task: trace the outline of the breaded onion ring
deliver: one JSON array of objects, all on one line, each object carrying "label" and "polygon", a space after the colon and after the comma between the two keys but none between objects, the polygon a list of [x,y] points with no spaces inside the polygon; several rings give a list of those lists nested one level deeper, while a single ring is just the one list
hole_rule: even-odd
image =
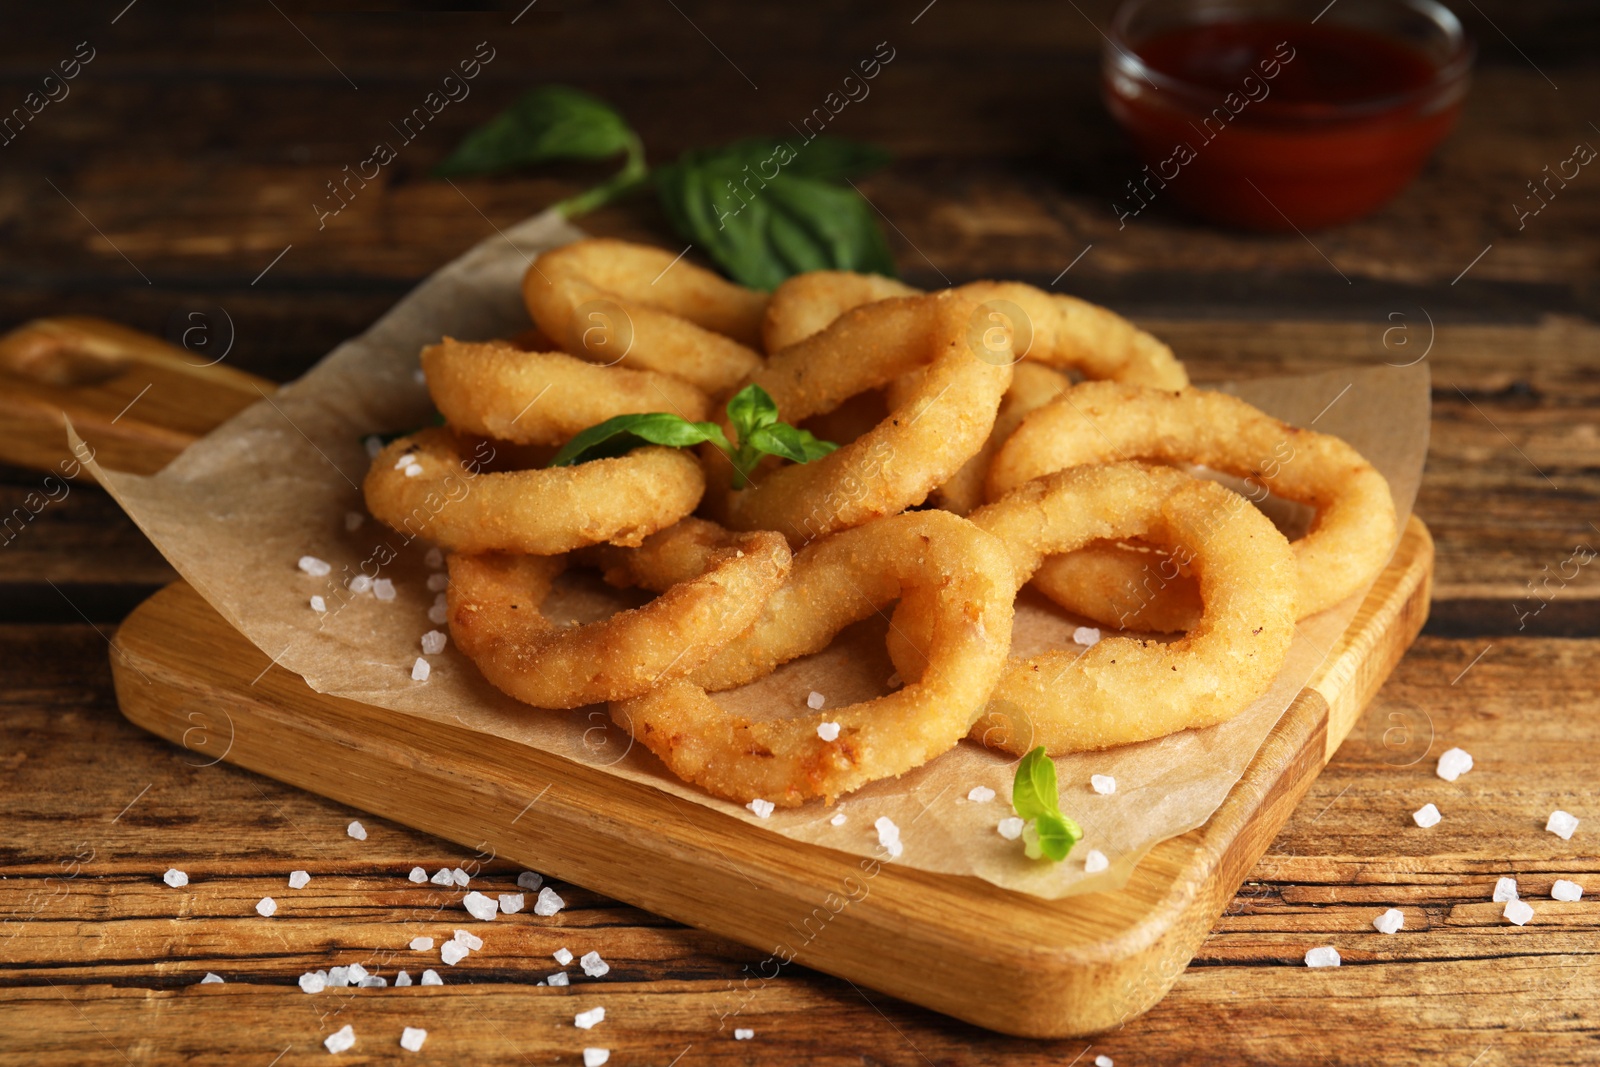
[{"label": "breaded onion ring", "polygon": [[[1282,424],[1234,396],[1198,389],[1168,392],[1109,382],[1088,382],[1075,386],[1056,401],[1030,414],[995,457],[986,486],[992,500],[1028,480],[1066,467],[1125,459],[1197,464],[1248,479],[1252,486],[1313,508],[1317,514],[1308,533],[1293,543],[1300,574],[1297,602],[1299,618],[1321,611],[1363,588],[1384,566],[1395,544],[1398,523],[1387,481],[1367,460],[1339,438]],[[1145,578],[1137,566],[1129,566],[1125,577],[1137,589]],[[1111,626],[1115,620],[1096,617]]]},{"label": "breaded onion ring", "polygon": [[[612,717],[680,777],[738,803],[760,798],[789,807],[816,796],[831,799],[876,779],[902,774],[954,746],[967,732],[985,702],[1009,650],[1012,605],[1011,568],[1004,546],[965,520],[941,511],[901,514],[815,542],[797,555],[789,581],[768,600],[754,625],[686,679],[669,683],[635,699],[612,704]],[[791,719],[755,722],[723,709],[706,693],[759,678],[779,664],[826,647],[838,630],[915,591],[925,597],[928,662],[918,681],[886,696]],[[840,725],[837,739],[825,742],[816,732],[824,720]]]},{"label": "breaded onion ring", "polygon": [[432,427],[390,443],[374,460],[363,485],[367,507],[374,516],[400,532],[429,539],[450,550],[471,553],[499,551],[552,555],[600,542],[631,545],[691,514],[703,495],[706,480],[698,462],[683,450],[661,447],[639,448],[621,457],[556,468],[493,472],[482,470],[488,458],[467,458],[461,441],[449,429]]},{"label": "breaded onion ring", "polygon": [[779,529],[795,545],[917,505],[979,449],[990,432],[999,402],[1013,375],[1009,360],[991,364],[969,348],[968,327],[977,305],[960,289],[927,296],[894,298],[849,311],[821,333],[777,354],[750,381],[764,388],[777,404],[780,418],[792,424],[833,409],[853,395],[885,385],[919,365],[927,368],[919,386],[875,428],[823,458],[769,470],[754,486],[727,497],[726,524],[737,529]]},{"label": "breaded onion ring", "polygon": [[866,304],[893,297],[921,295],[918,289],[882,275],[826,270],[804,272],[782,282],[773,292],[766,308],[762,330],[766,353],[772,354],[822,331],[845,312]]},{"label": "breaded onion ring", "polygon": [[[972,734],[976,741],[1020,755],[1042,744],[1051,756],[1132,743],[1229,720],[1267,690],[1283,664],[1294,634],[1295,563],[1285,537],[1238,493],[1171,468],[1119,463],[1072,468],[1029,482],[970,516],[973,523],[1001,538],[1012,556],[1014,586],[1020,589],[1047,555],[1075,550],[1095,540],[1136,537],[1163,544],[1197,574],[1204,606],[1201,617],[1185,636],[1172,643],[1109,636],[1087,649],[1063,649],[1009,662]],[[894,617],[890,653],[903,677],[916,677],[929,608],[920,595],[904,598]]]},{"label": "breaded onion ring", "polygon": [[[785,583],[792,557],[784,539],[776,533],[759,531],[728,538],[705,558],[701,574],[672,586],[649,604],[585,625],[559,628],[543,617],[539,608],[565,563],[565,557],[452,554],[449,558],[449,623],[452,638],[491,683],[514,698],[537,707],[566,708],[634,696],[695,669],[755,620],[769,597]],[[671,539],[670,529],[654,535],[658,539]]]},{"label": "breaded onion ring", "polygon": [[711,394],[721,393],[757,369],[762,361],[755,349],[768,296],[725,280],[660,248],[595,237],[546,252],[531,265],[524,278],[522,295],[538,328],[572,354],[607,366],[627,359],[627,366],[672,374]]},{"label": "breaded onion ring", "polygon": [[1045,559],[1031,581],[1032,586],[1061,606],[1101,624],[1119,629],[1155,633],[1175,633],[1190,630],[1201,616],[1202,607],[1198,584],[1192,574],[1168,559],[1170,554],[1158,547],[1136,543],[1097,541],[1077,550]]},{"label": "breaded onion ring", "polygon": [[705,420],[711,402],[700,390],[681,379],[651,371],[598,366],[564,353],[521,351],[505,342],[469,343],[447,338],[422,350],[421,363],[433,401],[451,427],[458,431],[526,444],[560,445],[588,428],[616,415],[662,411],[675,413],[691,421]]}]

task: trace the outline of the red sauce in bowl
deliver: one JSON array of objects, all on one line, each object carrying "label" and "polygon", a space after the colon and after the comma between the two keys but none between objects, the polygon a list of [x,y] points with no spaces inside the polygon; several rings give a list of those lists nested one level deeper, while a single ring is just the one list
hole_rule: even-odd
[{"label": "red sauce in bowl", "polygon": [[1163,30],[1107,52],[1106,93],[1111,112],[1130,134],[1146,166],[1123,185],[1114,208],[1124,225],[1155,203],[1168,198],[1217,221],[1259,230],[1312,229],[1360,217],[1387,202],[1414,178],[1459,117],[1470,54],[1449,69],[1412,44],[1362,27],[1264,18],[1203,22]]}]

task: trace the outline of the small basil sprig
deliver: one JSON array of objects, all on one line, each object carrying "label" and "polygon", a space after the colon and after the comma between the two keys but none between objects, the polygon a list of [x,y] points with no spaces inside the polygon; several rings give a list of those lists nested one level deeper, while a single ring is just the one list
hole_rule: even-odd
[{"label": "small basil sprig", "polygon": [[733,396],[725,407],[738,444],[731,443],[718,424],[710,422],[692,422],[675,414],[659,412],[616,416],[576,434],[549,462],[550,467],[573,465],[599,459],[616,457],[645,444],[688,448],[708,441],[727,455],[735,469],[733,488],[744,488],[762,455],[774,455],[802,464],[831,453],[839,446],[816,438],[810,432],[779,421],[777,406],[769,394],[758,385],[750,385]]},{"label": "small basil sprig", "polygon": [[591,190],[555,205],[569,219],[599,207],[654,179],[662,210],[676,231],[699,248],[732,278],[748,286],[769,290],[798,271],[841,269],[894,275],[894,263],[873,208],[846,181],[883,166],[889,157],[881,148],[830,136],[746,139],[717,148],[689,150],[651,175],[640,138],[617,111],[597,98],[566,86],[547,86],[532,90],[467,137],[433,172],[440,176],[495,174],[534,164],[560,160],[604,160],[626,152],[626,164],[618,174]]},{"label": "small basil sprig", "polygon": [[1043,746],[1031,750],[1018,765],[1013,785],[1012,804],[1017,815],[1025,820],[1024,839],[1026,853],[1030,859],[1047,858],[1056,862],[1063,860],[1082,837],[1081,827],[1060,812],[1056,771]]}]

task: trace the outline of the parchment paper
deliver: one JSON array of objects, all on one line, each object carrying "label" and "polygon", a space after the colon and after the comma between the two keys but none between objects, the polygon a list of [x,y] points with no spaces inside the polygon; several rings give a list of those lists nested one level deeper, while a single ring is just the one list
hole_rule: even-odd
[{"label": "parchment paper", "polygon": [[[1010,813],[1011,759],[968,742],[904,777],[865,788],[828,809],[818,802],[763,819],[679,781],[610,721],[603,707],[556,713],[523,707],[490,687],[452,645],[433,657],[427,682],[410,680],[422,633],[438,627],[426,617],[436,594],[426,588],[425,543],[410,543],[369,517],[352,531],[347,516],[365,513],[359,486],[369,463],[362,436],[422,425],[433,412],[418,370],[419,349],[447,334],[466,341],[509,336],[529,326],[519,293],[519,279],[537,252],[583,235],[548,212],[476,247],[429,278],[361,336],[339,346],[305,376],[236,416],[151,478],[112,472],[90,463],[93,473],[189,583],[280,668],[298,673],[313,690],[369,702],[405,715],[456,722],[641,781],[785,836],[864,856],[881,855],[873,820],[886,815],[899,826],[905,852],[896,862],[925,871],[975,876],[996,885],[1047,898],[1120,886],[1151,846],[1203,823],[1230,790],[1288,704],[1341,635],[1361,597],[1302,622],[1287,664],[1268,695],[1229,723],[1129,747],[1057,760],[1063,810],[1085,828],[1085,839],[1061,865],[1026,860],[1019,842],[1000,838],[995,825]],[[1261,380],[1226,387],[1283,420],[1341,435],[1375,463],[1390,481],[1404,528],[1420,478],[1428,432],[1429,372],[1419,367],[1368,367],[1304,378]],[[761,683],[721,697],[731,705],[768,714],[804,713],[806,694],[816,689],[834,706],[886,691],[893,669],[882,649],[882,622],[853,626],[826,652],[785,667]],[[1027,595],[1018,606],[1014,652],[1069,646],[1074,620]],[[615,609],[625,599],[591,580],[574,579],[546,605],[552,615],[591,620]],[[348,592],[343,580],[396,553],[381,570],[398,592],[391,602]],[[334,565],[326,579],[301,574],[295,563],[308,553]],[[1093,848],[1110,857],[1109,870],[1086,876],[1082,857]],[[1113,774],[1117,792],[1101,797],[1089,788],[1090,774]],[[995,789],[994,802],[974,803],[966,795],[978,784]],[[324,596],[330,610],[320,616],[308,606],[312,594]]]}]

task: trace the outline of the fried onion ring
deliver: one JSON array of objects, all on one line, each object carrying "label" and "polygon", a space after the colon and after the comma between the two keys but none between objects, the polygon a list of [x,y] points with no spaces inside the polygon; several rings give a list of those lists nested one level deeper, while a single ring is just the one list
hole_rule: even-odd
[{"label": "fried onion ring", "polygon": [[1047,557],[1033,577],[1032,586],[1061,606],[1100,624],[1118,629],[1155,633],[1188,632],[1200,617],[1202,609],[1198,583],[1187,570],[1168,560],[1169,554],[1157,546],[1134,543],[1097,541],[1073,552]]},{"label": "fried onion ring", "polygon": [[[1072,468],[1027,483],[970,516],[973,523],[1002,539],[1010,552],[1015,589],[1024,585],[1047,555],[1075,550],[1097,540],[1137,537],[1163,544],[1198,575],[1203,615],[1185,636],[1171,643],[1109,636],[1086,650],[1066,649],[1010,660],[972,734],[973,740],[1020,755],[1042,744],[1051,756],[1136,742],[1226,721],[1266,691],[1282,666],[1294,635],[1295,561],[1286,539],[1265,516],[1232,490],[1168,467],[1120,463]],[[892,624],[891,656],[904,678],[916,677],[922,662],[915,652],[925,645],[929,607],[919,593],[903,599]]]},{"label": "fried onion ring", "polygon": [[404,534],[425,537],[450,550],[471,553],[499,551],[552,555],[600,542],[632,546],[693,512],[705,489],[704,473],[693,456],[677,448],[643,447],[620,457],[555,468],[492,472],[483,469],[494,455],[467,457],[463,441],[447,428],[435,427],[394,441],[376,456],[363,484],[367,506],[375,517]]},{"label": "fried onion ring", "polygon": [[766,308],[763,324],[763,335],[766,351],[771,354],[821,332],[842,314],[859,306],[894,297],[921,295],[920,291],[894,279],[879,275],[842,271],[810,271],[788,278],[774,290]]},{"label": "fried onion ring", "polygon": [[707,396],[684,380],[654,371],[598,366],[564,353],[521,351],[504,342],[469,343],[447,338],[422,350],[421,363],[433,401],[451,427],[459,431],[525,444],[559,445],[588,428],[616,415],[663,411],[675,413],[691,421],[704,421],[711,406]]},{"label": "fried onion ring", "polygon": [[1009,360],[996,364],[977,357],[969,346],[968,327],[977,305],[963,290],[948,290],[931,296],[886,299],[848,312],[820,333],[775,355],[750,381],[764,388],[776,402],[780,418],[792,424],[833,409],[860,392],[885,386],[901,374],[926,365],[920,385],[875,428],[823,458],[769,470],[754,486],[727,497],[726,524],[736,529],[779,529],[794,545],[918,505],[977,451],[990,433],[999,403],[1013,375]]},{"label": "fried onion ring", "polygon": [[609,366],[628,359],[628,366],[671,374],[713,394],[724,391],[760,367],[761,359],[753,347],[759,343],[767,294],[741,287],[691,263],[678,261],[666,250],[610,239],[592,237],[546,252],[533,263],[523,278],[523,297],[537,326],[571,354]]},{"label": "fried onion ring", "polygon": [[[788,575],[792,556],[785,540],[775,533],[760,531],[729,537],[706,556],[700,574],[673,585],[650,603],[583,626],[558,627],[541,615],[540,606],[565,563],[565,557],[452,554],[449,558],[448,616],[452,638],[491,683],[514,698],[537,707],[564,708],[635,696],[699,667],[737,634],[748,628]],[[675,534],[670,529],[654,535],[656,540],[670,540]]]},{"label": "fried onion ring", "polygon": [[[660,758],[673,773],[718,795],[742,803],[759,797],[787,807],[817,796],[831,799],[875,780],[902,774],[956,745],[972,725],[1004,663],[1009,646],[1012,607],[1011,566],[1003,545],[965,520],[939,511],[900,514],[814,542],[796,556],[789,581],[767,601],[754,625],[687,678],[662,685],[643,696],[611,705],[613,718]],[[724,710],[707,693],[760,678],[779,664],[826,647],[836,632],[912,591],[925,595],[928,663],[917,682],[886,696],[789,719],[755,722]],[[816,732],[823,720],[839,724],[837,739],[824,742]]]},{"label": "fried onion ring", "polygon": [[[1317,514],[1308,533],[1293,543],[1300,574],[1296,608],[1301,618],[1330,607],[1364,587],[1387,562],[1396,540],[1397,520],[1388,484],[1381,474],[1348,444],[1336,437],[1290,426],[1227,394],[1195,389],[1168,392],[1109,382],[1086,382],[1073,387],[1058,400],[1030,414],[994,458],[986,485],[990,499],[997,499],[1025,481],[1064,468],[1119,459],[1144,459],[1165,463],[1193,463],[1245,478],[1252,488],[1312,507]],[[1124,579],[1137,589],[1145,577],[1138,566],[1128,566]],[[1092,603],[1063,605],[1087,615]],[[1093,615],[1099,621],[1115,626],[1115,620]]]}]

